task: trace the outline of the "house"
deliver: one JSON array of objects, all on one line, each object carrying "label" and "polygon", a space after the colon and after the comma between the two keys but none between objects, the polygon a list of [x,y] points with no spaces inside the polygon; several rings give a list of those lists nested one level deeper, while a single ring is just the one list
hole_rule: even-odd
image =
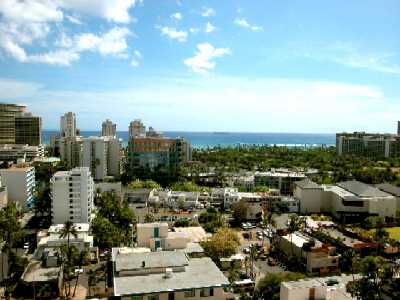
[{"label": "house", "polygon": [[294,255],[301,258],[304,258],[306,262],[306,268],[308,272],[317,273],[326,273],[338,270],[339,258],[335,253],[335,247],[330,246],[310,237],[304,235],[299,232],[294,233],[279,237],[279,247],[287,256]]},{"label": "house", "polygon": [[197,299],[221,300],[226,299],[226,294],[224,290],[229,284],[228,280],[212,261],[209,257],[199,258],[189,258],[186,254],[181,251],[162,251],[146,253],[120,253],[117,248],[112,248],[112,272],[113,278],[112,283],[114,296],[119,297],[123,300],[133,299],[138,300],[178,300],[186,298]]}]

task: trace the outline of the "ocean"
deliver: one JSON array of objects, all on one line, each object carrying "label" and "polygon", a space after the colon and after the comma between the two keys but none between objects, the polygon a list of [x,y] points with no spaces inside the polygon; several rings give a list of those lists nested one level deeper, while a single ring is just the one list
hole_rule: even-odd
[{"label": "ocean", "polygon": [[[178,137],[183,137],[189,141],[194,148],[203,148],[219,146],[224,147],[231,147],[241,145],[273,145],[293,147],[295,146],[300,147],[331,146],[335,146],[335,134],[319,134],[297,133],[247,133],[225,132],[197,132],[165,131],[164,135],[171,138]],[[48,145],[51,134],[58,134],[58,131],[44,130],[43,133],[43,142]],[[128,141],[128,131],[118,131],[116,135],[123,140],[123,145],[126,146]],[[81,135],[85,137],[92,136],[98,136],[102,133],[98,131],[81,131]]]}]

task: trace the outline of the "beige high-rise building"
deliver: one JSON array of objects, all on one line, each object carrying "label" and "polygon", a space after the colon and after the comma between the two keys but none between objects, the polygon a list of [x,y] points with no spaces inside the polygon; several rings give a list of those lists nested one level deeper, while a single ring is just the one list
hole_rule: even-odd
[{"label": "beige high-rise building", "polygon": [[79,129],[77,129],[76,122],[76,118],[75,113],[71,112],[69,112],[60,117],[60,124],[61,138],[68,137],[66,138],[73,137],[74,137],[78,135]]},{"label": "beige high-rise building", "polygon": [[141,137],[145,137],[146,135],[146,128],[140,119],[136,119],[130,123],[129,130],[129,139]]},{"label": "beige high-rise building", "polygon": [[114,124],[111,120],[107,119],[102,124],[102,136],[105,136],[116,137],[116,124]]}]

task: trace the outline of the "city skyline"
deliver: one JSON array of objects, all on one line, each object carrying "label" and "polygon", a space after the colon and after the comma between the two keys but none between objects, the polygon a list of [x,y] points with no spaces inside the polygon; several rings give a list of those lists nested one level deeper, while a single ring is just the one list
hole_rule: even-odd
[{"label": "city skyline", "polygon": [[398,14],[400,4],[396,1],[338,1],[328,4],[317,1],[283,3],[238,1],[136,1],[106,0],[98,1],[25,1],[5,0],[0,3],[0,90],[0,102],[27,104],[33,113],[43,118],[43,130],[55,130],[59,129],[59,117],[69,110],[77,114],[77,127],[83,130],[100,130],[102,121],[109,119],[116,123],[118,131],[127,131],[130,121],[139,118],[161,131],[287,132],[330,133],[346,131],[396,132],[394,124],[400,117],[400,70],[398,29],[400,25]]}]

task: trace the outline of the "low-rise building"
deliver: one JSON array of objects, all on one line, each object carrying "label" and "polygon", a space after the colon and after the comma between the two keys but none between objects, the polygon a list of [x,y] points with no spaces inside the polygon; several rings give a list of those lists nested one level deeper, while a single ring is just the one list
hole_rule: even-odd
[{"label": "low-rise building", "polygon": [[335,185],[319,185],[307,179],[306,180],[295,183],[296,187],[294,193],[294,197],[299,200],[301,213],[328,213],[345,221],[350,218],[353,220],[369,216],[394,217],[396,212],[397,205],[397,201],[395,197],[372,186],[356,181],[351,181],[341,182]]},{"label": "low-rise building", "polygon": [[308,272],[317,273],[326,273],[338,270],[339,258],[335,253],[335,247],[330,246],[298,232],[292,234],[288,234],[279,238],[279,247],[285,254],[289,256],[293,254],[300,258],[304,258],[306,262],[306,268]]},{"label": "low-rise building", "polygon": [[279,189],[281,194],[288,195],[293,193],[294,186],[294,182],[302,180],[306,178],[306,175],[302,172],[297,172],[289,170],[284,170],[273,170],[266,172],[255,172],[254,178],[255,186],[266,186],[270,188]]},{"label": "low-rise building", "polygon": [[2,184],[7,187],[8,195],[8,200],[13,202],[17,204],[17,206],[23,209],[29,208],[33,205],[35,185],[35,171],[34,167],[17,166],[6,169],[1,169],[0,171]]},{"label": "low-rise building", "polygon": [[340,276],[322,277],[303,279],[296,281],[281,282],[280,290],[280,300],[308,300],[312,299],[329,300],[349,300],[356,299],[346,292],[346,284],[358,277],[351,275],[344,275]]},{"label": "low-rise building", "polygon": [[4,145],[0,145],[0,161],[9,161],[16,162],[20,159],[27,161],[33,161],[40,158],[44,157],[45,150],[43,145],[34,146],[28,145],[6,144],[2,144]]},{"label": "low-rise building", "polygon": [[[46,248],[47,249],[59,249],[62,245],[66,245],[68,241],[68,237],[62,237],[60,236],[64,227],[64,224],[57,224],[51,226],[46,230],[39,231],[37,235],[37,249],[35,253],[36,258],[40,259]],[[90,235],[89,230],[89,224],[85,223],[75,223],[74,226],[77,232],[76,236],[71,234],[69,238],[69,243],[77,248],[79,251],[88,250],[88,251],[93,248],[93,236]]]},{"label": "low-rise building", "polygon": [[137,247],[145,247],[150,248],[153,252],[160,249],[164,250],[168,250],[185,249],[190,241],[189,236],[184,232],[170,232],[168,228],[168,223],[140,223],[136,225],[137,243]]},{"label": "low-rise building", "polygon": [[186,298],[197,299],[224,300],[226,299],[225,287],[229,286],[229,281],[212,261],[209,257],[199,258],[189,258],[184,252],[178,251],[163,251],[147,253],[133,253],[119,252],[119,249],[113,248],[112,254],[113,270],[113,288],[114,296],[121,297],[122,300],[140,299],[145,300],[178,300]]}]

